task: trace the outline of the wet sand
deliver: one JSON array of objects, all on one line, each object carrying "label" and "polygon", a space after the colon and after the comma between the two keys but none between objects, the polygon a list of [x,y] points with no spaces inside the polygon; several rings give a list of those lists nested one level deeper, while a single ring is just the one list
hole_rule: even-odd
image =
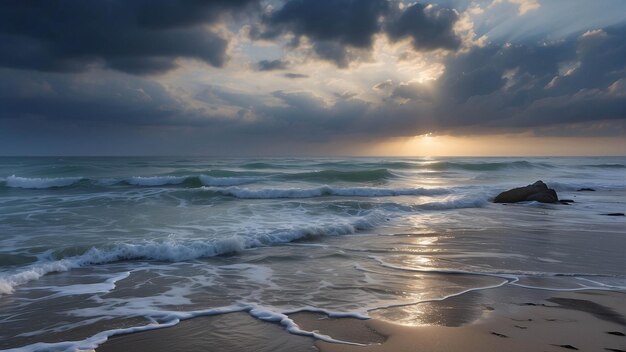
[{"label": "wet sand", "polygon": [[[185,321],[174,327],[146,332],[113,337],[97,349],[98,352],[127,350],[150,351],[300,351],[344,352],[461,351],[465,352],[476,351],[626,351],[626,293],[603,291],[552,292],[509,287],[505,289],[490,290],[489,297],[480,300],[470,295],[461,295],[445,301],[419,304],[429,312],[445,319],[439,321],[447,326],[426,323],[418,326],[401,325],[382,319],[361,320],[350,318],[331,318],[319,313],[300,312],[289,316],[303,329],[327,335],[335,339],[360,344],[352,345],[325,342],[306,337],[289,334],[278,324],[256,320],[246,313],[235,313],[218,316],[197,318]],[[475,309],[468,311],[466,304],[472,304]]]},{"label": "wet sand", "polygon": [[362,347],[358,347],[316,342],[316,346],[323,352],[353,351],[370,352],[439,351],[521,351],[626,351],[626,325],[624,319],[626,312],[626,294],[606,291],[580,291],[578,292],[559,293],[545,300],[531,301],[513,301],[501,304],[486,310],[482,317],[473,323],[458,327],[434,326],[403,326],[379,320],[369,320],[364,324],[387,338],[383,343]]},{"label": "wet sand", "polygon": [[250,351],[269,352],[278,351],[315,352],[314,339],[287,333],[280,325],[261,321],[256,319],[244,312],[213,316],[199,317],[184,321],[173,327],[126,335],[113,336],[95,351],[99,352],[140,351],[212,351],[229,352]]}]

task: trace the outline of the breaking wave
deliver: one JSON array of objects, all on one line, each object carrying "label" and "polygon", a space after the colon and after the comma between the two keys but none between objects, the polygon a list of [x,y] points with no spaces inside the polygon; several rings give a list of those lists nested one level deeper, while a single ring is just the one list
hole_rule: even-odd
[{"label": "breaking wave", "polygon": [[119,243],[109,247],[92,247],[80,255],[44,260],[27,266],[14,273],[0,276],[0,295],[14,292],[15,287],[36,280],[49,273],[66,271],[77,268],[93,265],[133,260],[149,260],[171,262],[177,262],[238,252],[251,248],[255,248],[287,243],[304,238],[345,235],[372,228],[388,218],[380,212],[373,212],[368,215],[357,218],[352,221],[339,222],[323,226],[309,226],[297,229],[286,229],[250,236],[234,236],[218,240],[203,241],[199,240],[187,241],[179,241],[169,238],[163,241],[148,240],[136,243]]},{"label": "breaking wave", "polygon": [[80,177],[51,178],[34,178],[20,177],[13,175],[6,178],[5,183],[7,187],[15,188],[38,189],[54,188],[71,186],[79,182],[84,178]]}]

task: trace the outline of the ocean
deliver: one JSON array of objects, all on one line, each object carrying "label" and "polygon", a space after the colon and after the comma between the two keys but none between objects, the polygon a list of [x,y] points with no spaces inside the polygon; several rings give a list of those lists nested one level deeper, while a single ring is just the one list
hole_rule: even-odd
[{"label": "ocean", "polygon": [[[420,304],[507,286],[522,287],[537,291],[626,290],[626,217],[605,215],[626,212],[626,157],[474,158],[249,158],[125,157],[1,157],[0,162],[0,348],[22,351],[94,349],[112,335],[170,327],[197,316],[243,312],[261,321],[277,324],[290,333],[333,342],[333,337],[302,329],[289,318],[289,314],[308,310],[336,317],[377,318],[408,325],[457,323],[422,312]],[[575,200],[570,205],[537,203],[495,204],[490,201],[501,191],[533,183],[542,179],[564,199]]]}]

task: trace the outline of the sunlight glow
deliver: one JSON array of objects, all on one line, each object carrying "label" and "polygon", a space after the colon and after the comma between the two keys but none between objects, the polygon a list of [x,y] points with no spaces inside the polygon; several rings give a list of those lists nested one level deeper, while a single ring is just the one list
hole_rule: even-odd
[{"label": "sunlight glow", "polygon": [[372,147],[369,151],[369,155],[412,156],[513,156],[534,155],[538,156],[599,155],[607,155],[607,150],[611,151],[610,155],[626,155],[626,142],[623,138],[615,137],[540,137],[527,134],[510,134],[475,136],[459,136],[439,135],[429,132],[424,134],[411,137],[393,138]]}]

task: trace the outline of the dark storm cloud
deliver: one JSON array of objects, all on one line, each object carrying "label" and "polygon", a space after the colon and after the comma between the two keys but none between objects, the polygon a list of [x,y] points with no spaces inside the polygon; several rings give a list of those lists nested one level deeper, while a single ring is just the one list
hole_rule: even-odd
[{"label": "dark storm cloud", "polygon": [[340,68],[346,68],[349,64],[351,60],[351,55],[347,49],[345,45],[338,42],[326,41],[322,41],[313,43],[313,49],[316,54],[319,58],[333,62]]},{"label": "dark storm cloud", "polygon": [[454,33],[453,28],[459,17],[455,10],[448,8],[440,8],[435,6],[415,3],[398,13],[387,21],[386,31],[389,37],[394,41],[411,38],[413,46],[416,50],[458,49],[461,43],[460,38]]},{"label": "dark storm cloud", "polygon": [[339,67],[345,67],[360,56],[350,53],[351,49],[369,51],[372,47],[374,34],[385,33],[394,41],[410,38],[416,50],[425,51],[437,49],[457,49],[461,42],[452,29],[458,19],[458,15],[453,9],[416,4],[400,9],[398,1],[378,0],[331,0],[327,1],[309,0],[288,0],[278,9],[264,16],[261,27],[253,27],[251,34],[252,39],[275,39],[288,32],[294,36],[291,46],[298,46],[303,36],[312,41],[313,51],[319,58],[333,62]]},{"label": "dark storm cloud", "polygon": [[306,36],[316,41],[334,41],[346,45],[363,48],[370,47],[372,43],[372,36],[380,30],[379,17],[387,12],[389,5],[386,0],[330,0],[326,1],[310,0],[288,0],[281,8],[266,16],[263,22],[270,27],[260,35],[266,38],[274,38],[283,33],[290,32],[299,37]]},{"label": "dark storm cloud", "polygon": [[[79,147],[94,142],[92,152],[104,147],[137,145],[136,153],[165,153],[170,145],[179,147],[171,152],[183,154],[190,150],[209,153],[256,153],[260,146],[339,141],[345,143],[435,132],[480,134],[496,132],[531,131],[548,135],[570,135],[577,133],[566,126],[577,126],[580,134],[624,133],[626,117],[626,26],[589,29],[556,41],[529,41],[507,43],[493,41],[485,46],[462,47],[452,29],[459,18],[458,13],[442,5],[430,7],[421,3],[401,8],[392,0],[287,0],[276,4],[276,10],[260,16],[260,26],[250,25],[252,38],[281,41],[284,35],[296,38],[285,50],[290,51],[306,36],[313,54],[342,68],[371,52],[375,35],[386,35],[391,41],[408,40],[417,51],[448,50],[429,57],[446,67],[439,79],[422,83],[408,81],[399,70],[388,76],[365,75],[345,79],[354,85],[329,85],[315,93],[307,84],[312,81],[327,82],[334,72],[307,71],[307,66],[295,66],[301,61],[259,60],[276,54],[270,50],[266,57],[245,57],[257,71],[278,71],[270,75],[247,71],[240,87],[223,74],[201,76],[212,83],[198,88],[200,79],[181,87],[164,77],[155,78],[125,74],[147,75],[165,72],[177,66],[177,58],[197,59],[217,68],[225,64],[227,39],[206,27],[255,4],[251,1],[83,1],[10,2],[0,12],[0,147],[32,140],[33,153],[49,150],[50,145]],[[264,92],[258,76],[276,78],[275,84],[297,87],[299,91]],[[333,93],[342,86],[358,92]],[[315,80],[302,79],[288,84],[285,79],[307,78],[309,73]],[[153,146],[167,140],[160,150]],[[603,126],[583,131],[589,125]],[[57,149],[70,154],[72,149]]]},{"label": "dark storm cloud", "polygon": [[286,69],[288,66],[287,62],[280,60],[262,60],[258,62],[256,66],[259,71],[265,71],[282,70]]},{"label": "dark storm cloud", "polygon": [[218,34],[205,29],[202,25],[215,23],[225,14],[251,6],[254,0],[222,1],[177,1],[71,0],[13,1],[4,3],[0,15],[0,66],[23,69],[64,72],[80,72],[95,64],[134,74],[150,74],[164,72],[176,67],[176,58],[188,58],[200,60],[215,67],[222,67],[226,60],[227,40]]}]

